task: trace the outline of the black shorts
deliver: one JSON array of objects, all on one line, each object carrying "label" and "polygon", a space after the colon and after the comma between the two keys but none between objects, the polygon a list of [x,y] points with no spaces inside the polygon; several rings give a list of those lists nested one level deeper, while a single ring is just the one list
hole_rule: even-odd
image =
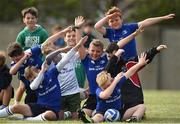
[{"label": "black shorts", "polygon": [[37,101],[37,96],[35,92],[29,93],[30,92],[26,92],[26,95],[24,101],[25,104],[36,103]]},{"label": "black shorts", "polygon": [[26,104],[30,107],[32,113],[32,117],[34,117],[45,112],[49,110],[49,111],[53,111],[56,115],[57,119],[59,118],[58,112],[55,111],[48,107],[44,105],[33,103],[28,103],[30,104]]},{"label": "black shorts", "polygon": [[123,110],[124,112],[128,109],[140,104],[144,104],[144,101],[138,101],[140,102],[136,101],[138,102],[128,103],[124,104],[123,106]]},{"label": "black shorts", "polygon": [[96,95],[91,95],[91,93],[83,105],[82,109],[83,108],[90,109],[91,110],[95,110],[96,108],[96,102],[97,104],[96,99]]}]

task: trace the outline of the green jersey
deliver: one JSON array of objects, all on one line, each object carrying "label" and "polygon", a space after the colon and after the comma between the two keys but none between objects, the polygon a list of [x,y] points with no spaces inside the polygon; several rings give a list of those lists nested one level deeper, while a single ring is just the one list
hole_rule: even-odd
[{"label": "green jersey", "polygon": [[38,25],[37,25],[35,30],[33,31],[31,31],[26,27],[19,33],[16,39],[16,43],[17,41],[21,46],[23,49],[24,50],[25,50],[33,46],[38,44],[42,44],[48,37],[48,33],[47,32],[42,26]]}]

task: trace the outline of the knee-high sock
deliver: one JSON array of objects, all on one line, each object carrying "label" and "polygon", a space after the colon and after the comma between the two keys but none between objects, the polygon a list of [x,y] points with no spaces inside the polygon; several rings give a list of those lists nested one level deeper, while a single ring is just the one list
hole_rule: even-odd
[{"label": "knee-high sock", "polygon": [[43,114],[41,114],[35,117],[28,117],[23,120],[34,121],[46,121],[46,119],[45,119]]},{"label": "knee-high sock", "polygon": [[5,108],[1,110],[0,111],[0,118],[7,117],[13,114],[11,110],[11,106]]}]

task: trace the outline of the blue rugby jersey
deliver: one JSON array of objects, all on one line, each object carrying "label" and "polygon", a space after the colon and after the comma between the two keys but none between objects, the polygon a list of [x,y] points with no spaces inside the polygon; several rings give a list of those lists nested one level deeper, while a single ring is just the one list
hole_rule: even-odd
[{"label": "blue rugby jersey", "polygon": [[[128,36],[138,29],[138,24],[136,23],[131,23],[127,24],[123,24],[121,28],[119,29],[106,28],[106,35],[104,35],[104,37],[109,39],[110,42],[117,42],[122,39]],[[126,51],[125,52],[123,55],[123,58],[127,60],[128,59],[132,57],[137,56],[136,43],[135,38],[133,39],[127,44],[122,48]]]}]

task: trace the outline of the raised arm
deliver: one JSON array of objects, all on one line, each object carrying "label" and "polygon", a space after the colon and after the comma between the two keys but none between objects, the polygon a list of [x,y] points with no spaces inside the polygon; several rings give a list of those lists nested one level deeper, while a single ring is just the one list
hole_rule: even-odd
[{"label": "raised arm", "polygon": [[133,39],[142,32],[143,32],[143,30],[140,26],[137,30],[128,36],[124,38],[119,41],[118,40],[117,46],[118,44],[119,48],[122,48],[123,47]]},{"label": "raised arm", "polygon": [[46,61],[42,64],[41,69],[41,70],[38,75],[32,82],[30,85],[30,87],[32,90],[36,90],[42,82],[44,78],[44,73],[48,68],[47,62]]},{"label": "raised arm", "polygon": [[[85,20],[84,19],[82,16],[79,16],[75,18],[75,22],[73,23],[75,23],[76,37],[76,44],[77,42],[77,45],[80,40],[82,36],[82,33],[81,28]],[[79,49],[78,51],[79,53],[80,59],[84,59],[87,53],[86,54],[86,49],[83,44]]]},{"label": "raised arm", "polygon": [[110,15],[108,15],[103,18],[97,22],[94,26],[95,29],[99,32],[104,35],[106,34],[106,30],[104,26],[108,21],[109,19],[114,17],[119,16],[119,13],[115,12],[117,13],[114,13]]},{"label": "raised arm", "polygon": [[50,65],[53,59],[60,53],[64,52],[68,52],[72,47],[68,46],[67,47],[61,48],[57,49],[59,50],[54,51],[46,56],[46,60],[48,65]]},{"label": "raised arm", "polygon": [[72,30],[72,26],[70,26],[68,27],[63,30],[56,33],[48,38],[42,45],[43,46],[45,44],[51,42],[49,43],[54,43],[56,41],[60,38],[64,38],[65,34],[69,31]]},{"label": "raised arm", "polygon": [[108,99],[111,95],[113,93],[114,89],[119,81],[120,81],[123,75],[121,74],[123,73],[119,73],[114,79],[112,83],[111,83],[109,87],[108,87],[103,91],[99,94],[99,97],[102,99]]},{"label": "raised arm", "polygon": [[144,53],[142,53],[139,58],[139,62],[135,65],[130,68],[125,74],[124,72],[125,77],[128,78],[138,71],[139,69],[146,65],[149,60],[146,60],[146,54]]},{"label": "raised arm", "polygon": [[81,40],[76,44],[77,45],[73,47],[60,61],[56,66],[59,72],[68,62],[76,53],[81,46],[84,46],[85,41],[86,43],[87,37],[86,35],[85,37],[81,38]]},{"label": "raised arm", "polygon": [[10,73],[11,75],[15,75],[19,69],[21,65],[22,65],[24,61],[28,59],[31,55],[31,52],[24,52],[24,56],[14,65],[10,68]]},{"label": "raised arm", "polygon": [[144,28],[152,25],[160,22],[164,20],[168,20],[174,18],[175,16],[175,14],[169,14],[167,15],[158,17],[150,18],[144,20],[140,22],[138,22],[138,26]]}]

